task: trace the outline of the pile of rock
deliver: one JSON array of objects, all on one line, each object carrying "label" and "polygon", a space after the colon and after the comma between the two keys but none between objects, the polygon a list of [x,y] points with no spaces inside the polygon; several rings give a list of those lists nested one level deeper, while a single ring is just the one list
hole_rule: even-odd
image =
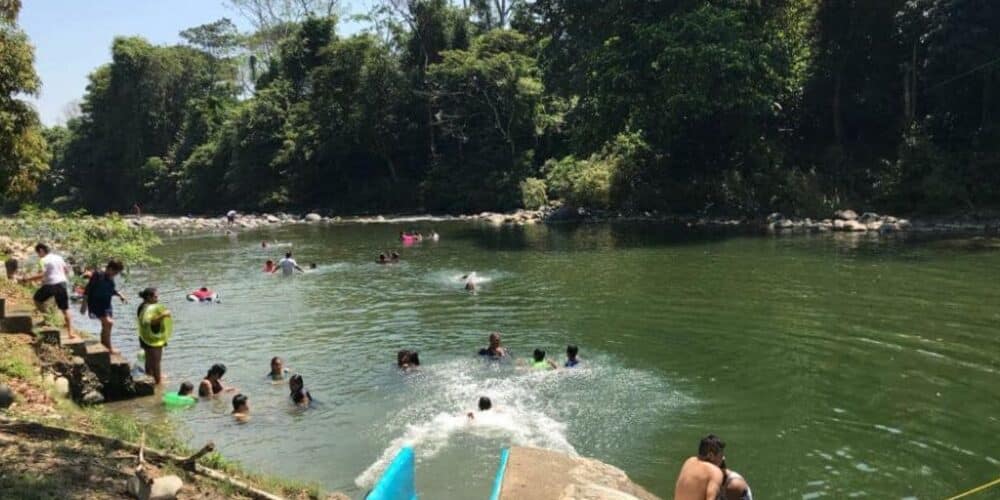
[{"label": "pile of rock", "polygon": [[767,229],[774,232],[789,231],[822,232],[833,231],[862,233],[871,232],[885,234],[909,230],[912,226],[909,220],[867,211],[859,216],[855,211],[848,209],[836,211],[831,219],[814,220],[809,218],[797,219],[788,218],[779,213],[773,213],[766,218],[766,225]]},{"label": "pile of rock", "polygon": [[317,213],[309,213],[303,216],[284,213],[247,214],[239,215],[232,224],[225,216],[213,217],[194,217],[190,216],[174,217],[145,216],[130,218],[130,223],[136,226],[144,227],[170,235],[177,234],[247,230],[277,225],[321,223],[340,222],[340,218],[325,217]]},{"label": "pile of rock", "polygon": [[525,210],[521,209],[511,213],[483,212],[475,216],[471,216],[466,219],[471,219],[484,221],[494,225],[517,225],[521,226],[535,224],[542,222],[545,218],[545,212],[542,210]]}]

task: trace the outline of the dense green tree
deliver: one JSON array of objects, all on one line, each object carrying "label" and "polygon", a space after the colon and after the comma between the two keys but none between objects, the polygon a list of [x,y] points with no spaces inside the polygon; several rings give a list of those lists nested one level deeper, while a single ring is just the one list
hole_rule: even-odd
[{"label": "dense green tree", "polygon": [[33,65],[34,52],[24,32],[20,30],[16,22],[20,8],[20,1],[0,2],[0,208],[14,206],[21,202],[30,200],[37,190],[40,182],[47,169],[49,155],[37,114],[31,106],[19,97],[24,94],[35,95],[41,86]]}]

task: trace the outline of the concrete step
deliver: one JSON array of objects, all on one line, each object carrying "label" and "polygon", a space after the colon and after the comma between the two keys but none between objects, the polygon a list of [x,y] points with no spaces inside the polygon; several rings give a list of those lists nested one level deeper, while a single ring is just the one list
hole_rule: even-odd
[{"label": "concrete step", "polygon": [[98,342],[96,343],[87,343],[85,346],[85,355],[83,356],[87,364],[94,373],[102,380],[107,380],[110,374],[111,364],[111,354],[104,345]]},{"label": "concrete step", "polygon": [[60,339],[61,341],[62,334],[59,329],[50,327],[41,327],[34,330],[36,338],[41,340],[44,343],[55,345],[61,345]]},{"label": "concrete step", "polygon": [[86,357],[86,348],[87,344],[86,340],[81,337],[78,337],[71,339],[60,331],[59,346],[70,349],[74,356]]},{"label": "concrete step", "polygon": [[33,333],[33,320],[30,315],[22,314],[7,316],[0,320],[0,332],[5,333]]},{"label": "concrete step", "polygon": [[0,298],[0,320],[1,320],[5,317],[6,311],[6,299],[1,297]]}]

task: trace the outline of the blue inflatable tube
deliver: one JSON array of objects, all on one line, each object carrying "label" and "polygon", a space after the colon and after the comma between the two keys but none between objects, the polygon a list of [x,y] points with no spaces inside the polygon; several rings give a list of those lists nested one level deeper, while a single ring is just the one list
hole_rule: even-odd
[{"label": "blue inflatable tube", "polygon": [[415,486],[415,455],[412,447],[404,447],[399,452],[376,484],[372,491],[366,496],[366,500],[414,500],[418,499]]},{"label": "blue inflatable tube", "polygon": [[504,476],[508,461],[509,455],[509,448],[504,448],[501,450],[500,461],[494,480],[492,492],[490,496],[490,500],[499,500]]}]

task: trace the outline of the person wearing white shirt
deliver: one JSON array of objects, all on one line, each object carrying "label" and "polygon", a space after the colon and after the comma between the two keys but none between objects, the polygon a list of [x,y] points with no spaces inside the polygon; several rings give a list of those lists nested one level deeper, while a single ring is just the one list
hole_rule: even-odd
[{"label": "person wearing white shirt", "polygon": [[41,281],[41,286],[34,295],[34,302],[39,312],[45,314],[45,302],[51,298],[55,301],[57,308],[62,312],[69,338],[76,338],[72,328],[71,318],[69,312],[69,302],[67,288],[67,276],[70,272],[70,268],[61,256],[51,252],[47,245],[40,243],[35,246],[35,250],[40,259],[42,273],[27,277],[23,281],[28,282]]},{"label": "person wearing white shirt", "polygon": [[285,257],[278,262],[272,274],[281,269],[283,276],[291,276],[296,269],[301,272],[305,272],[292,257],[292,253],[290,252],[285,254]]}]

